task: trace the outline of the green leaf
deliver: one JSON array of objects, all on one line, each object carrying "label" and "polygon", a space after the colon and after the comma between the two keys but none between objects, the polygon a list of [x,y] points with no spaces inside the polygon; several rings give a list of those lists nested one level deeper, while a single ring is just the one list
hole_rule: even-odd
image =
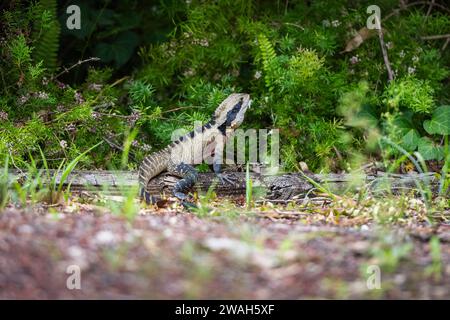
[{"label": "green leaf", "polygon": [[407,150],[410,151],[414,151],[417,147],[419,143],[420,138],[421,138],[417,130],[413,129],[411,129],[402,137],[402,141],[401,145]]},{"label": "green leaf", "polygon": [[423,126],[427,133],[431,134],[450,135],[450,105],[445,105],[437,108],[434,112],[431,120],[424,121]]},{"label": "green leaf", "polygon": [[132,32],[128,31],[122,33],[116,38],[114,42],[110,43],[100,43],[96,46],[94,51],[97,56],[101,58],[102,62],[108,63],[114,61],[118,67],[124,64],[129,60],[135,49],[137,45],[139,40],[137,35]]},{"label": "green leaf", "polygon": [[422,156],[424,160],[442,160],[444,156],[444,151],[442,147],[435,144],[430,139],[426,137],[422,137],[419,141],[418,146],[418,150],[419,152]]},{"label": "green leaf", "polygon": [[409,133],[411,129],[412,130],[416,128],[415,127],[412,120],[412,112],[408,111],[399,114],[395,116],[394,121],[394,123],[397,129],[399,129],[401,133],[405,135]]},{"label": "green leaf", "polygon": [[372,105],[366,104],[361,105],[361,109],[357,114],[357,118],[362,119],[360,120],[364,121],[366,126],[373,127],[377,126],[378,122],[378,116],[376,113],[375,109]]}]

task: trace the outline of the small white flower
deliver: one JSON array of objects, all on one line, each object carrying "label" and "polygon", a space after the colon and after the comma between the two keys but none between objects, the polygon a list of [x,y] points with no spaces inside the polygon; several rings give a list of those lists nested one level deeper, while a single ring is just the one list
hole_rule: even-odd
[{"label": "small white flower", "polygon": [[414,74],[416,70],[416,68],[412,67],[408,67],[408,74]]},{"label": "small white flower", "polygon": [[186,77],[190,77],[194,75],[195,75],[195,70],[191,68],[190,68],[184,72],[183,75]]},{"label": "small white flower", "polygon": [[96,120],[101,118],[101,116],[97,111],[96,113],[95,111],[91,113],[92,118]]},{"label": "small white flower", "polygon": [[77,92],[75,92],[74,97],[75,101],[79,104],[81,104],[85,102],[85,101],[81,93]]},{"label": "small white flower", "polygon": [[355,64],[359,62],[360,61],[358,56],[356,55],[357,56],[352,56],[350,59],[351,64]]},{"label": "small white flower", "polygon": [[144,151],[148,151],[152,150],[152,147],[149,145],[144,143],[143,145],[142,143],[141,149]]},{"label": "small white flower", "polygon": [[65,87],[67,86],[63,83],[57,80],[56,79],[57,86],[61,89],[67,88]]},{"label": "small white flower", "polygon": [[412,57],[412,59],[413,63],[417,63],[419,61],[419,57],[415,55]]},{"label": "small white flower", "polygon": [[399,54],[399,55],[402,59],[405,55],[405,54],[404,50],[401,50]]},{"label": "small white flower", "polygon": [[65,149],[67,146],[67,142],[65,140],[61,140],[60,143],[61,148]]},{"label": "small white flower", "polygon": [[45,92],[38,92],[34,95],[38,98],[41,99],[48,99],[49,97],[47,93]]},{"label": "small white flower", "polygon": [[139,111],[134,110],[128,117],[127,119],[127,123],[131,126],[134,126],[139,119],[140,119],[140,115]]},{"label": "small white flower", "polygon": [[393,47],[393,43],[389,41],[389,42],[386,43],[386,48],[388,49],[392,49]]},{"label": "small white flower", "polygon": [[333,20],[331,23],[333,27],[337,27],[341,25],[341,22],[338,20]]},{"label": "small white flower", "polygon": [[28,95],[21,96],[18,101],[19,104],[21,105],[25,103],[29,100],[29,95],[27,94]]},{"label": "small white flower", "polygon": [[66,126],[66,130],[70,132],[76,131],[76,127],[75,124],[71,123]]},{"label": "small white flower", "polygon": [[262,71],[256,71],[254,75],[254,78],[257,79],[261,78],[262,73],[260,72]]},{"label": "small white flower", "polygon": [[330,21],[326,19],[322,21],[322,25],[325,27],[329,27],[330,25]]},{"label": "small white flower", "polygon": [[0,120],[3,121],[9,120],[8,119],[8,113],[4,111],[0,111]]},{"label": "small white flower", "polygon": [[95,91],[100,91],[102,89],[103,85],[101,84],[99,84],[93,83],[89,85],[89,89]]}]

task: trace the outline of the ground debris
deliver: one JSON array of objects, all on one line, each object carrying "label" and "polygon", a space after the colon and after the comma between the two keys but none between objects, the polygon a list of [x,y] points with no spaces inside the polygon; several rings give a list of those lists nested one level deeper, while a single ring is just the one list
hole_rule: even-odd
[{"label": "ground debris", "polygon": [[[449,298],[450,283],[450,227],[444,223],[432,227],[422,223],[405,224],[399,219],[389,229],[363,214],[353,215],[343,210],[339,213],[323,206],[298,208],[283,206],[256,207],[246,214],[230,216],[217,208],[209,218],[172,208],[155,210],[147,207],[131,220],[93,205],[73,203],[69,206],[20,210],[10,207],[0,214],[0,298],[63,299],[94,298],[154,298],[158,299],[205,298],[295,299],[302,298]],[[382,274],[381,289],[368,289],[367,284],[367,268],[371,265],[378,265]],[[68,289],[67,284],[71,266],[80,267],[81,289]],[[433,236],[439,237],[440,259],[431,253],[430,244]]]}]

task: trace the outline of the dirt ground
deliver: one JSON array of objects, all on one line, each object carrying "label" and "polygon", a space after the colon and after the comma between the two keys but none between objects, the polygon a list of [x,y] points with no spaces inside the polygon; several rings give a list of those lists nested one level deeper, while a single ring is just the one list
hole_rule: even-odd
[{"label": "dirt ground", "polygon": [[424,223],[406,223],[383,226],[365,218],[348,216],[337,219],[320,211],[299,211],[276,207],[270,210],[242,214],[224,215],[218,210],[215,214],[204,217],[177,209],[141,209],[139,214],[130,220],[94,205],[74,203],[68,206],[46,207],[41,205],[27,210],[8,207],[0,214],[0,299],[111,299],[124,298],[167,299],[261,299],[346,298],[450,299],[450,224],[441,222],[432,227]]}]

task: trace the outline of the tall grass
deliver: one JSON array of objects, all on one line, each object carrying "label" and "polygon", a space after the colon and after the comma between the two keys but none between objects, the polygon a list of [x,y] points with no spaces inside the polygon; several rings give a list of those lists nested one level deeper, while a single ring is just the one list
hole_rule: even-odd
[{"label": "tall grass", "polygon": [[58,203],[61,199],[63,195],[66,202],[70,191],[70,182],[68,186],[63,194],[63,188],[70,174],[75,168],[79,162],[83,157],[94,149],[103,142],[100,142],[79,155],[65,165],[66,159],[62,160],[56,171],[52,174],[41,148],[39,148],[47,178],[48,188],[48,202],[52,204]]},{"label": "tall grass", "polygon": [[0,210],[4,208],[8,202],[9,200],[9,183],[10,185],[8,172],[9,164],[9,157],[7,156],[6,155],[5,164],[3,168],[0,173]]},{"label": "tall grass", "polygon": [[247,209],[251,209],[253,201],[253,183],[251,178],[250,177],[250,173],[249,164],[247,161],[246,168],[246,205]]},{"label": "tall grass", "polygon": [[43,201],[49,204],[56,204],[62,201],[67,201],[70,191],[70,182],[67,188],[63,190],[69,176],[83,157],[102,143],[99,143],[79,155],[68,163],[66,163],[66,159],[62,160],[57,169],[52,171],[49,167],[47,160],[41,148],[39,148],[42,164],[42,168],[38,168],[36,161],[31,154],[29,155],[30,161],[27,165],[26,174],[21,175],[20,179],[12,177],[9,168],[9,157],[6,158],[5,165],[0,174],[0,209],[5,207],[7,203],[11,200],[18,205],[25,207],[30,203],[34,204],[39,201]]}]

